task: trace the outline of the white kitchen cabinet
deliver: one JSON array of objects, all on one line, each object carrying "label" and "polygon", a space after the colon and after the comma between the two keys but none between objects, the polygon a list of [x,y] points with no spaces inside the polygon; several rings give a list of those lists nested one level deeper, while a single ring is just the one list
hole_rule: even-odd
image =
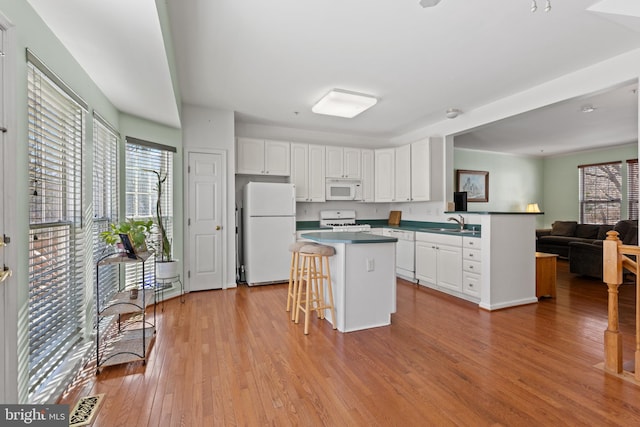
[{"label": "white kitchen cabinet", "polygon": [[395,148],[386,148],[384,149],[376,149],[374,153],[374,167],[375,173],[374,198],[376,202],[394,202],[395,184]]},{"label": "white kitchen cabinet", "polygon": [[291,177],[290,182],[294,183],[296,190],[296,201],[303,202],[325,202],[325,147],[321,145],[292,143],[291,146]]},{"label": "white kitchen cabinet", "polygon": [[463,250],[463,293],[478,298],[480,297],[481,285],[481,239],[468,237],[463,237],[463,242],[462,246]]},{"label": "white kitchen cabinet", "polygon": [[375,196],[374,189],[375,185],[374,154],[374,150],[370,149],[361,149],[361,160],[362,202],[371,202],[375,201]]},{"label": "white kitchen cabinet", "polygon": [[361,178],[361,150],[356,148],[330,146],[326,146],[326,178],[342,178],[357,179]]},{"label": "white kitchen cabinet", "polygon": [[430,141],[426,139],[411,144],[411,158],[410,162],[411,178],[411,201],[427,201],[431,199],[431,160]]},{"label": "white kitchen cabinet", "polygon": [[415,268],[416,278],[428,286],[456,295],[462,294],[462,237],[438,234],[434,233],[424,233],[418,232],[415,237],[416,239],[416,247],[415,252],[416,264]]},{"label": "white kitchen cabinet", "polygon": [[290,145],[288,142],[265,140],[250,138],[237,138],[236,148],[237,150],[237,156],[236,173],[241,174],[265,175],[290,176]]},{"label": "white kitchen cabinet", "polygon": [[407,145],[395,148],[395,154],[394,167],[395,171],[394,188],[394,201],[399,202],[406,202],[411,201],[411,159],[412,155],[411,150],[411,145]]}]

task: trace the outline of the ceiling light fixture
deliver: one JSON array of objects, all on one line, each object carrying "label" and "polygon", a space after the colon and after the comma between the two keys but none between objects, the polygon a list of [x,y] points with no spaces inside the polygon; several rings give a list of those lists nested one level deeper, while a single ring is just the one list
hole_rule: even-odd
[{"label": "ceiling light fixture", "polygon": [[461,112],[462,111],[456,108],[450,108],[448,109],[447,109],[445,114],[447,118],[452,119],[456,118]]},{"label": "ceiling light fixture", "polygon": [[375,105],[378,101],[376,97],[370,95],[353,92],[340,89],[334,89],[329,92],[312,107],[312,111],[317,114],[329,115],[346,118],[352,118],[360,114]]},{"label": "ceiling light fixture", "polygon": [[436,6],[441,0],[420,0],[419,3],[423,8]]},{"label": "ceiling light fixture", "polygon": [[[531,12],[536,12],[538,8],[536,0],[532,0],[531,6],[530,8]],[[550,11],[552,7],[550,1],[551,0],[546,0],[544,10],[545,12],[549,12]]]}]

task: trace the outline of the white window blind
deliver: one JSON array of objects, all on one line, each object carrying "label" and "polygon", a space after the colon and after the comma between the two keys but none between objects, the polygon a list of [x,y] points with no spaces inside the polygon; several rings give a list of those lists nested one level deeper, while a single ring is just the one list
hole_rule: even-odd
[{"label": "white window blind", "polygon": [[64,360],[81,338],[83,323],[82,309],[83,291],[82,277],[81,171],[83,120],[83,107],[52,77],[50,71],[41,69],[41,63],[29,57],[28,68],[28,121],[30,210],[29,215],[29,292],[28,315],[29,357],[29,395],[33,394]]},{"label": "white window blind", "polygon": [[622,197],[621,182],[621,162],[613,162],[578,166],[579,170],[580,204],[580,222],[590,224],[614,224],[621,219],[621,201]]},{"label": "white window blind", "polygon": [[[119,137],[116,131],[98,115],[94,113],[93,128],[93,144],[94,148],[93,169],[93,253],[95,262],[112,250],[100,237],[100,233],[109,229],[109,223],[118,223],[118,194],[118,147]],[[107,301],[111,299],[118,289],[118,268],[113,263],[100,267],[100,281],[98,290],[96,271],[94,268],[94,295],[100,299],[101,307]]]},{"label": "white window blind", "polygon": [[638,159],[634,159],[630,160],[627,160],[627,186],[628,208],[628,215],[629,219],[635,220],[639,219],[639,208],[638,204],[639,200],[639,193],[638,176],[639,172],[638,163]]},{"label": "white window blind", "polygon": [[[173,242],[173,160],[175,148],[133,138],[127,136],[126,143],[126,217],[136,219],[150,219],[155,221],[157,193],[157,176],[149,170],[157,171],[162,177],[166,177],[163,187],[163,193],[161,201],[162,214],[165,219],[164,226],[167,232],[170,242]],[[134,281],[141,273],[141,265],[127,265],[127,283]],[[156,233],[150,238],[151,242],[147,245],[150,249],[155,248],[158,254],[160,237],[157,233],[157,227],[153,227]],[[149,281],[153,272],[152,258],[150,258],[145,269],[145,283]]]}]

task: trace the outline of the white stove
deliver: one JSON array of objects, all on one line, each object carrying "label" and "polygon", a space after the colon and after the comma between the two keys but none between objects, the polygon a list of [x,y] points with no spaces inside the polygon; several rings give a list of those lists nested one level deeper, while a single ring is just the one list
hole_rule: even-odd
[{"label": "white stove", "polygon": [[320,226],[325,227],[332,227],[332,231],[338,231],[342,232],[347,231],[354,232],[365,231],[369,231],[371,228],[369,224],[357,224],[356,219],[356,214],[355,210],[327,210],[320,212]]}]

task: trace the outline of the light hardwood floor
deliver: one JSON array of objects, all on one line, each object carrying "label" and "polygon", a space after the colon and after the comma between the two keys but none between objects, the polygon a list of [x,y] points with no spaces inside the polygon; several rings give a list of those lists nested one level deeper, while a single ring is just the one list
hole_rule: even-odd
[{"label": "light hardwood floor", "polygon": [[[399,279],[397,313],[392,316],[392,326],[345,334],[333,330],[328,323],[313,319],[309,336],[303,336],[303,324],[293,325],[284,309],[286,301],[286,284],[187,294],[184,305],[177,299],[168,301],[158,323],[158,333],[146,367],[139,363],[106,368],[96,377],[92,361],[59,402],[74,405],[79,397],[102,393],[106,394],[93,426],[227,426],[231,425],[364,426],[489,426],[640,425],[640,387],[594,367],[603,360],[603,332],[606,327],[606,285],[568,274],[566,261],[558,261],[558,297],[535,304],[493,312],[484,311],[474,305]],[[625,334],[625,360],[633,360],[634,286],[621,286],[621,328]]]}]

